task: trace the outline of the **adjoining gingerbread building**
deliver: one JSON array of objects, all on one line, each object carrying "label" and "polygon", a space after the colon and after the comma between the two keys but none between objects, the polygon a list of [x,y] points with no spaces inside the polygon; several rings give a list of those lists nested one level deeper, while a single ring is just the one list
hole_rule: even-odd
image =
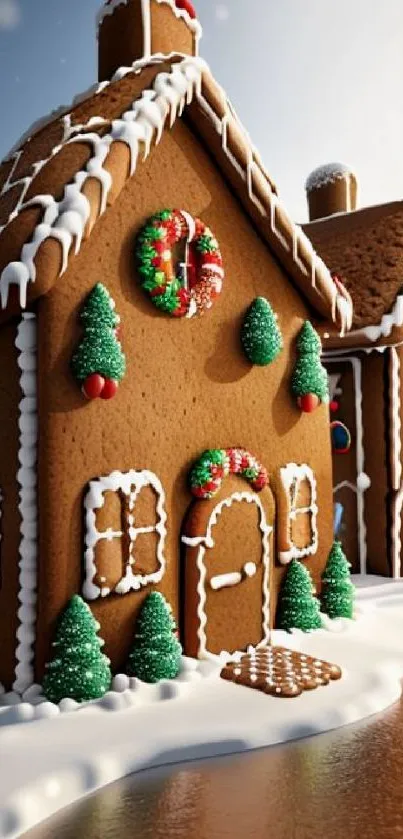
[{"label": "adjoining gingerbread building", "polygon": [[[304,232],[292,222],[278,198],[276,188],[224,94],[201,59],[195,57],[201,28],[188,5],[166,0],[117,0],[104,6],[99,22],[100,83],[72,106],[33,130],[0,166],[0,394],[1,579],[0,596],[0,682],[20,692],[42,677],[57,617],[75,592],[85,596],[97,618],[115,671],[123,666],[131,643],[136,615],[145,596],[155,586],[167,597],[190,640],[184,647],[193,654],[260,641],[272,626],[283,563],[296,556],[306,562],[317,584],[332,541],[332,488],[328,406],[323,404],[312,414],[302,414],[290,390],[296,339],[304,321],[311,318],[343,332],[351,323],[351,300],[316,254]],[[197,230],[212,231],[219,245],[225,274],[222,292],[203,316],[171,318],[157,309],[142,287],[135,255],[139,233],[149,218],[177,206],[190,243]],[[71,360],[83,335],[79,314],[97,282],[107,287],[121,320],[120,338],[128,366],[115,398],[86,400],[72,373]],[[270,482],[259,493],[238,475],[227,476],[213,501],[192,501],[187,474],[204,450],[240,447],[252,453],[269,472]],[[283,352],[267,367],[252,366],[243,354],[239,336],[246,310],[257,296],[269,298],[283,336]],[[221,276],[218,254],[204,277]],[[248,478],[251,459],[243,454]]]},{"label": "adjoining gingerbread building", "polygon": [[339,276],[351,295],[354,308],[353,326],[348,335],[341,336],[328,329],[323,336],[324,355],[336,409],[331,419],[345,424],[352,438],[349,451],[333,452],[335,501],[343,506],[340,534],[355,573],[372,573],[400,578],[402,574],[402,518],[403,496],[402,451],[403,299],[403,202],[397,202],[357,209],[357,178],[351,170],[339,164],[331,164],[314,171],[306,183],[311,222],[303,227],[316,249],[334,274]]}]

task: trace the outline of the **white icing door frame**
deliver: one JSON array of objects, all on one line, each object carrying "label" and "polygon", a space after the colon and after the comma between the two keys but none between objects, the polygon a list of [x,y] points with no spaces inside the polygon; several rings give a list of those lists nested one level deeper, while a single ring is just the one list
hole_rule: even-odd
[{"label": "white icing door frame", "polygon": [[334,357],[324,354],[323,359],[326,366],[333,363],[350,363],[352,367],[355,404],[356,442],[356,484],[344,480],[333,488],[333,492],[335,499],[340,490],[346,487],[355,493],[357,506],[358,541],[360,574],[364,576],[367,572],[367,549],[365,515],[365,493],[369,486],[369,481],[364,470],[365,459],[363,429],[363,412],[362,403],[363,399],[362,388],[362,360],[354,356],[342,356]]},{"label": "white icing door frame", "polygon": [[[198,658],[217,660],[217,656],[208,650],[206,605],[207,597],[208,550],[215,546],[212,532],[223,510],[231,507],[233,503],[245,501],[254,504],[258,507],[260,519],[260,529],[262,536],[262,561],[263,565],[262,594],[262,639],[260,645],[269,643],[270,637],[270,569],[271,555],[269,538],[273,528],[268,524],[265,511],[258,495],[253,493],[244,491],[234,493],[217,504],[213,510],[208,521],[206,532],[203,536],[195,537],[182,536],[181,542],[188,547],[198,548],[196,563],[198,571],[198,583],[197,587],[198,601],[197,613],[198,617]],[[210,585],[213,590],[219,590],[227,586],[239,584],[242,580],[242,574],[236,572],[223,575],[218,575],[210,580]],[[249,562],[244,566],[243,572],[246,577],[254,576],[257,570],[255,563]]]}]

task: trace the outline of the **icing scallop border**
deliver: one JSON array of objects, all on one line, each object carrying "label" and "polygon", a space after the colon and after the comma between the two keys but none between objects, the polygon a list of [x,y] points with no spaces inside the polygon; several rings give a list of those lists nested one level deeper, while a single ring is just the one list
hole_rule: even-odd
[{"label": "icing scallop border", "polygon": [[34,655],[37,591],[37,564],[38,552],[37,519],[38,514],[37,493],[38,418],[37,411],[37,322],[35,313],[24,313],[19,323],[15,343],[18,353],[17,361],[20,372],[20,383],[22,398],[19,404],[19,440],[17,481],[19,485],[19,503],[18,507],[21,519],[20,529],[19,566],[18,619],[15,678],[13,689],[17,692],[23,693],[34,681]]}]

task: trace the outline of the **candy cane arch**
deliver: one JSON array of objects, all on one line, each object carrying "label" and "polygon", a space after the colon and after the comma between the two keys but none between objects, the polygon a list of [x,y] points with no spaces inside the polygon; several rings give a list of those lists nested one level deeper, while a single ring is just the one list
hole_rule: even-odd
[{"label": "candy cane arch", "polygon": [[238,475],[248,481],[257,493],[269,484],[267,471],[254,456],[244,449],[238,448],[229,448],[227,449],[215,449],[205,451],[194,465],[190,474],[190,485],[192,494],[198,499],[208,499],[214,497],[221,487],[223,479],[229,475]]},{"label": "candy cane arch", "polygon": [[[200,220],[181,210],[163,210],[150,218],[142,229],[138,237],[137,249],[138,271],[141,277],[142,288],[149,294],[155,306],[164,312],[174,317],[191,317],[197,314],[201,314],[212,306],[214,299],[221,293],[224,274],[221,253],[217,242],[211,230]],[[181,271],[175,270],[173,262],[173,249],[181,242],[185,242],[185,258]]]}]

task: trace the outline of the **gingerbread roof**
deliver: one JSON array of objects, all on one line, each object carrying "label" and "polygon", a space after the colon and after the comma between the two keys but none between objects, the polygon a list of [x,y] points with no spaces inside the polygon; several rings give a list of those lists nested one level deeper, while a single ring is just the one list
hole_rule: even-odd
[{"label": "gingerbread roof", "polygon": [[354,308],[353,327],[346,340],[347,344],[390,343],[401,339],[403,323],[403,202],[395,202],[387,204],[369,207],[349,213],[338,214],[314,221],[303,226],[314,247],[332,271],[339,275],[352,298]]},{"label": "gingerbread roof", "polygon": [[49,290],[89,236],[97,220],[116,199],[125,183],[159,142],[163,133],[182,115],[207,144],[220,168],[269,246],[289,273],[294,282],[318,313],[344,331],[350,328],[352,317],[351,299],[341,284],[336,282],[301,228],[293,223],[278,198],[276,188],[225,94],[201,59],[172,54],[168,56],[155,55],[117,71],[110,82],[103,82],[73,105],[40,127],[0,164],[0,296],[3,320]]}]

